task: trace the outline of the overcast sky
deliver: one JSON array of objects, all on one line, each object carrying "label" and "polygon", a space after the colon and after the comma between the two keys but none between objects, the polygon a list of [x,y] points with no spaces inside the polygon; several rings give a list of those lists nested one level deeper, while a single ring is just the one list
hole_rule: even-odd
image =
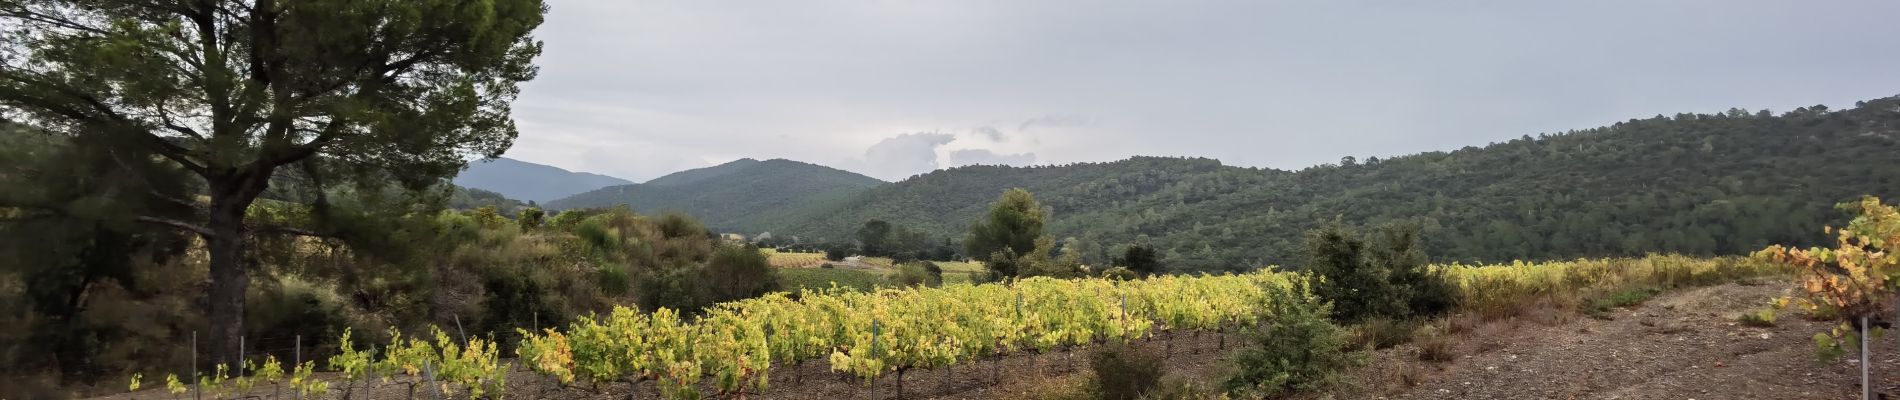
[{"label": "overcast sky", "polygon": [[1204,156],[1235,165],[1294,169],[1351,156],[1385,156],[1440,150],[1676,112],[1718,112],[1733,107],[1781,111],[1816,103],[1844,109],[1855,101],[1900,94],[1900,1],[1844,1],[1340,1],[796,0],[550,0],[551,12],[536,36],[546,43],[539,78],[525,86],[514,112],[522,134],[506,157],[637,180],[741,158],[785,158],[834,166],[892,181],[937,168],[974,163],[1040,164],[1114,160],[1136,155]]}]

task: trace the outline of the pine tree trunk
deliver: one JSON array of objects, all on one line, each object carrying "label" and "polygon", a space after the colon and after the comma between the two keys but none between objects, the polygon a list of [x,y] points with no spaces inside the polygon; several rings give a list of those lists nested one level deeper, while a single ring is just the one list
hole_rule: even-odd
[{"label": "pine tree trunk", "polygon": [[249,283],[246,245],[249,233],[244,222],[247,209],[268,184],[269,171],[231,174],[205,178],[210,189],[211,205],[208,211],[210,236],[206,238],[210,261],[208,266],[209,286],[206,296],[210,329],[209,342],[212,362],[230,364],[233,371],[238,369],[241,350],[239,346],[244,327],[245,294]]}]

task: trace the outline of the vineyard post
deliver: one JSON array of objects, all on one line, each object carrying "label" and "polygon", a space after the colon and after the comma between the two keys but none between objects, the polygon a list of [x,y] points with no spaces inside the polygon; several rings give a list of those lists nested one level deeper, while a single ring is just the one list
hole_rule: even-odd
[{"label": "vineyard post", "polygon": [[1870,346],[1868,343],[1872,340],[1872,332],[1868,317],[1864,315],[1859,318],[1860,328],[1860,343],[1861,384],[1863,395],[1863,400],[1873,400],[1870,382],[1870,356],[1869,352]]},{"label": "vineyard post", "polygon": [[428,360],[424,360],[423,366],[424,378],[434,394],[436,400],[443,400],[443,394],[441,390],[441,386],[436,383],[431,362]]},{"label": "vineyard post", "polygon": [[[294,336],[293,349],[293,359],[294,363],[292,364],[293,372],[293,376],[295,373],[295,369],[301,366],[301,335],[299,334]],[[301,398],[301,390],[293,390],[293,397],[299,399]]]},{"label": "vineyard post", "polygon": [[201,399],[198,376],[199,376],[197,355],[198,353],[197,347],[196,331],[193,331],[191,340],[192,352],[192,377],[191,375],[193,396],[194,399]]},{"label": "vineyard post", "polygon": [[465,331],[459,319],[459,314],[452,314],[453,319],[456,324],[458,331],[458,333],[461,337],[463,346],[466,346],[468,342]]},{"label": "vineyard post", "polygon": [[1128,316],[1127,307],[1126,294],[1124,293],[1120,295],[1120,308],[1122,331],[1122,337],[1124,343],[1129,341],[1127,325]]}]

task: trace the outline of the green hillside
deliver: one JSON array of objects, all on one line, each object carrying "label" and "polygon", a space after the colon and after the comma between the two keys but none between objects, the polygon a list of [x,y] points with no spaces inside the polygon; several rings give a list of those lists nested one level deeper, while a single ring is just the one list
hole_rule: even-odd
[{"label": "green hillside", "polygon": [[743,170],[751,166],[761,163],[760,161],[750,158],[744,158],[711,167],[700,168],[677,172],[649,180],[642,184],[656,186],[675,186],[686,185],[724,176]]},{"label": "green hillside", "polygon": [[1900,196],[1900,98],[1885,98],[1836,112],[1817,105],[1781,114],[1735,110],[1720,114],[1682,114],[1627,121],[1599,128],[1522,138],[1486,146],[1381,159],[1354,159],[1293,171],[1236,168],[1205,159],[1138,157],[1118,162],[1029,167],[974,166],[937,171],[871,190],[850,200],[795,213],[760,213],[777,219],[736,225],[808,238],[845,239],[862,221],[877,218],[942,237],[960,237],[997,194],[1009,187],[1025,187],[1053,211],[1049,232],[1058,238],[1075,237],[1104,250],[1146,234],[1162,251],[1165,263],[1177,271],[1234,270],[1271,264],[1290,265],[1303,232],[1332,220],[1360,226],[1404,219],[1422,224],[1437,259],[1498,261],[1636,255],[1654,251],[1704,255],[1746,253],[1772,243],[1817,244],[1823,237],[1812,228],[1840,218],[1832,205],[1865,194]]},{"label": "green hillside", "polygon": [[754,232],[758,227],[781,223],[792,216],[812,215],[807,210],[815,210],[844,200],[885,182],[854,173],[817,165],[781,159],[758,161],[747,159],[712,167],[682,172],[658,178],[651,183],[611,186],[546,203],[550,209],[609,207],[625,204],[639,212],[651,214],[675,211],[694,215],[711,228],[726,231]]}]

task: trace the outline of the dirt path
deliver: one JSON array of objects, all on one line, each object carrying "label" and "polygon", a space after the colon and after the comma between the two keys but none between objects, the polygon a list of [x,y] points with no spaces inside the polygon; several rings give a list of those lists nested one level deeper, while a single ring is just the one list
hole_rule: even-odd
[{"label": "dirt path", "polygon": [[[1506,322],[1494,327],[1481,327],[1455,340],[1456,359],[1442,363],[1418,362],[1414,346],[1404,346],[1378,354],[1376,359],[1397,367],[1360,370],[1362,397],[1405,399],[1841,399],[1859,398],[1857,359],[1819,364],[1811,337],[1838,323],[1810,321],[1791,311],[1783,313],[1774,327],[1748,327],[1735,322],[1739,314],[1763,307],[1770,298],[1783,295],[1786,283],[1771,282],[1760,286],[1726,285],[1669,292],[1636,307],[1611,312],[1611,320],[1577,318],[1551,326],[1525,322]],[[1900,394],[1900,361],[1893,337],[1876,342],[1876,391]]]}]

